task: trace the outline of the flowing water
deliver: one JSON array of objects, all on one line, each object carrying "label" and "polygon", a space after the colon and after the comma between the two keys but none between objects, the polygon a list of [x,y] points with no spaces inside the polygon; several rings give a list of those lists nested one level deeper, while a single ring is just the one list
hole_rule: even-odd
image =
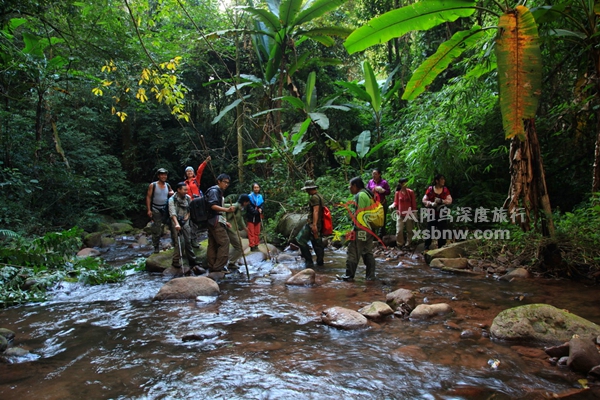
[{"label": "flowing water", "polygon": [[[233,274],[220,283],[220,297],[185,301],[153,302],[152,298],[169,278],[141,273],[132,274],[122,283],[88,287],[63,283],[48,302],[11,308],[0,311],[0,326],[16,331],[15,345],[31,350],[28,356],[12,359],[13,364],[0,364],[0,399],[440,399],[539,399],[577,387],[582,376],[571,373],[567,369],[551,365],[536,353],[537,348],[493,341],[486,337],[486,329],[500,310],[528,303],[548,303],[599,323],[598,290],[567,281],[530,280],[508,283],[481,276],[448,274],[428,267],[420,257],[403,257],[393,260],[378,259],[378,282],[364,282],[364,266],[359,266],[356,283],[337,281],[335,275],[344,273],[344,252],[328,252],[326,266],[317,271],[317,287],[287,287],[285,281],[263,276],[273,263],[269,261],[250,267],[251,281],[243,274]],[[385,294],[399,288],[408,288],[416,292],[417,303],[448,302],[456,312],[452,315],[419,322],[392,316],[361,331],[342,331],[320,323],[321,311],[336,305],[356,310],[375,301],[385,301]],[[183,342],[183,334],[203,331],[207,339]],[[474,335],[463,339],[461,333],[469,329]],[[288,264],[298,270],[300,265]]]}]

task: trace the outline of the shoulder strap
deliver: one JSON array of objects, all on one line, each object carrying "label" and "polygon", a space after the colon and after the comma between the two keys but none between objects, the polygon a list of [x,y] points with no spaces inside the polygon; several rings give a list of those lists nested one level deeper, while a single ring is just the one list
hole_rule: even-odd
[{"label": "shoulder strap", "polygon": [[154,182],[152,184],[152,192],[151,197],[151,201],[152,203],[154,199],[155,189],[157,184],[158,183]]}]

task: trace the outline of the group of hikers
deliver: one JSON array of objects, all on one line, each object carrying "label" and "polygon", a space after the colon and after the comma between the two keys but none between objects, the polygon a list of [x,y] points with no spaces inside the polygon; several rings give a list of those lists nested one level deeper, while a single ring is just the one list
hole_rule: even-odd
[{"label": "group of hikers", "polygon": [[[156,173],[158,180],[149,185],[146,197],[147,214],[152,220],[151,230],[154,253],[160,252],[160,238],[165,224],[169,226],[174,249],[171,267],[182,268],[182,257],[186,258],[191,269],[195,272],[203,271],[192,248],[199,246],[199,232],[202,228],[192,222],[190,216],[190,206],[192,201],[203,196],[208,209],[208,217],[206,225],[208,233],[207,262],[208,272],[230,271],[228,267],[237,268],[236,262],[243,254],[243,248],[238,230],[246,230],[251,251],[258,250],[260,238],[264,199],[260,193],[261,188],[258,183],[252,184],[252,193],[240,195],[235,202],[231,199],[227,205],[224,194],[231,181],[230,175],[220,174],[217,178],[217,184],[207,189],[204,195],[200,189],[202,173],[211,158],[207,157],[194,174],[194,169],[190,167],[185,168],[186,180],[179,182],[173,191],[167,182],[168,172],[165,168],[159,168]],[[245,210],[245,222],[242,216],[242,210]]]},{"label": "group of hikers", "polygon": [[[369,219],[361,219],[357,218],[361,211],[372,209],[374,200],[384,206],[388,204],[386,197],[392,193],[387,181],[383,179],[380,169],[373,169],[371,178],[366,187],[361,177],[354,177],[349,182],[349,189],[354,198],[351,204],[353,208],[352,213],[353,229],[345,236],[348,242],[345,274],[337,278],[346,281],[353,281],[361,257],[366,267],[366,281],[375,280],[375,259],[373,253],[374,241],[378,239],[377,235],[369,225]],[[318,187],[313,180],[308,180],[302,188],[309,196],[307,222],[296,237],[306,268],[313,268],[314,264],[308,242],[310,241],[316,257],[316,265],[321,267],[324,263],[324,246],[320,232],[322,232],[325,200],[318,192]],[[406,248],[412,246],[414,224],[417,220],[417,205],[414,191],[408,187],[408,178],[401,178],[398,183],[394,196],[394,202],[387,207],[395,213],[396,227],[396,243],[399,248]],[[440,215],[441,208],[452,204],[452,198],[448,189],[445,185],[445,177],[439,173],[434,179],[434,184],[428,187],[422,201],[423,206],[431,210],[432,217],[428,221],[428,229],[444,230],[446,222]],[[378,235],[382,237],[386,234],[385,225],[386,213],[384,208],[383,222]],[[445,236],[441,236],[438,240],[438,247],[444,246],[446,242]],[[425,241],[425,250],[429,249],[432,240],[429,236]],[[406,228],[406,241],[403,235]]]},{"label": "group of hikers", "polygon": [[[207,157],[194,174],[192,166],[185,169],[186,180],[178,183],[173,191],[167,182],[168,172],[164,167],[157,170],[157,180],[149,185],[146,198],[147,213],[152,221],[152,241],[155,253],[159,252],[160,239],[164,224],[170,224],[171,236],[174,248],[172,266],[176,268],[182,268],[182,257],[185,256],[192,270],[202,271],[192,249],[199,246],[198,227],[190,220],[190,204],[194,199],[204,196],[209,212],[207,224],[208,235],[207,268],[209,272],[227,271],[237,268],[237,262],[244,252],[238,231],[243,230],[247,232],[251,251],[256,251],[259,245],[264,201],[259,183],[253,183],[251,192],[226,202],[224,194],[231,181],[230,175],[220,174],[217,178],[217,184],[211,187],[203,194],[200,188],[202,174],[211,157]],[[385,226],[387,198],[391,193],[391,188],[378,169],[373,169],[371,179],[366,186],[360,176],[349,180],[349,190],[353,196],[352,207],[353,228],[346,236],[348,243],[345,275],[337,277],[346,281],[353,281],[361,257],[366,267],[366,280],[375,280],[375,259],[373,253],[374,241],[385,235]],[[322,235],[325,201],[313,180],[308,180],[302,188],[309,195],[307,221],[295,238],[307,268],[314,268],[309,241],[315,254],[317,267],[324,264],[324,246]],[[396,226],[396,244],[400,249],[413,246],[413,231],[417,217],[417,205],[414,191],[408,187],[408,178],[401,178],[396,188],[393,202],[388,208],[395,214]],[[435,176],[433,185],[428,187],[421,201],[424,207],[430,209],[433,218],[428,219],[428,229],[444,230],[446,221],[439,217],[441,208],[452,204],[452,198],[445,184],[445,177],[440,174]],[[378,234],[372,230],[368,219],[356,218],[362,210],[368,210],[375,201],[383,207],[383,223]],[[429,249],[432,240],[428,237],[425,241],[425,250]],[[445,244],[445,238],[441,237],[437,242],[439,248]],[[245,221],[241,211],[245,209]]]}]

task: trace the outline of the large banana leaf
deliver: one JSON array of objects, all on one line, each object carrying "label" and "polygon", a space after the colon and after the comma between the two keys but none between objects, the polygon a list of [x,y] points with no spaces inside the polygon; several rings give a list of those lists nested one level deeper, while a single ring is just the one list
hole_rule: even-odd
[{"label": "large banana leaf", "polygon": [[438,75],[447,68],[450,63],[463,54],[463,52],[472,47],[483,35],[483,30],[478,26],[474,26],[470,31],[460,31],[454,34],[451,39],[441,44],[435,53],[421,64],[413,74],[410,80],[407,84],[406,89],[402,97],[405,100],[412,100],[426,90],[427,86],[431,84]]},{"label": "large banana leaf", "polygon": [[264,9],[244,6],[241,6],[240,9],[242,9],[258,18],[262,22],[263,22],[269,31],[276,32],[281,28],[281,24],[278,18],[272,13]]},{"label": "large banana leaf", "polygon": [[354,82],[337,81],[336,83],[340,86],[344,87],[350,91],[354,96],[366,102],[370,102],[371,100],[370,95],[356,83]]},{"label": "large banana leaf", "polygon": [[373,109],[376,113],[379,113],[381,109],[381,96],[379,86],[373,71],[367,60],[363,64],[363,68],[365,79],[365,88],[370,98],[370,102]]},{"label": "large banana leaf", "polygon": [[495,51],[497,59],[498,71],[500,104],[506,138],[511,138],[518,135],[523,140],[525,136],[523,120],[535,117],[538,106],[539,98],[541,94],[542,62],[537,25],[530,11],[525,6],[517,6],[517,8],[501,16],[499,22],[500,33],[496,41]]},{"label": "large banana leaf", "polygon": [[306,88],[306,101],[305,99],[306,107],[306,111],[311,112],[315,109],[317,100],[316,97],[315,87],[316,79],[316,74],[313,70],[309,75],[307,79]]},{"label": "large banana leaf", "polygon": [[347,50],[351,54],[377,44],[386,42],[392,38],[402,36],[410,31],[419,30],[426,30],[445,22],[451,22],[461,17],[467,17],[474,13],[476,0],[426,0],[391,11],[372,19],[366,24],[352,33],[347,39],[344,44]]},{"label": "large banana leaf", "polygon": [[329,11],[334,10],[347,0],[317,0],[309,7],[299,13],[293,23],[294,26],[298,26],[313,19],[323,15]]},{"label": "large banana leaf", "polygon": [[298,14],[300,12],[303,0],[282,0],[280,6],[279,13],[279,17],[283,26],[290,27]]}]

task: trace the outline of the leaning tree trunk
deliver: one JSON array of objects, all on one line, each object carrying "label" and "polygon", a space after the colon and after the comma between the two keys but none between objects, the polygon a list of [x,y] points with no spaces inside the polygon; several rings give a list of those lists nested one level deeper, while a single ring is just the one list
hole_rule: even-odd
[{"label": "leaning tree trunk", "polygon": [[517,136],[512,139],[510,151],[510,160],[511,182],[508,197],[503,206],[508,209],[509,215],[513,216],[513,222],[519,224],[524,231],[528,231],[533,218],[534,226],[538,227],[545,236],[553,236],[555,232],[552,217],[550,203],[547,190],[543,165],[534,119],[525,120],[526,139],[522,141]]}]

